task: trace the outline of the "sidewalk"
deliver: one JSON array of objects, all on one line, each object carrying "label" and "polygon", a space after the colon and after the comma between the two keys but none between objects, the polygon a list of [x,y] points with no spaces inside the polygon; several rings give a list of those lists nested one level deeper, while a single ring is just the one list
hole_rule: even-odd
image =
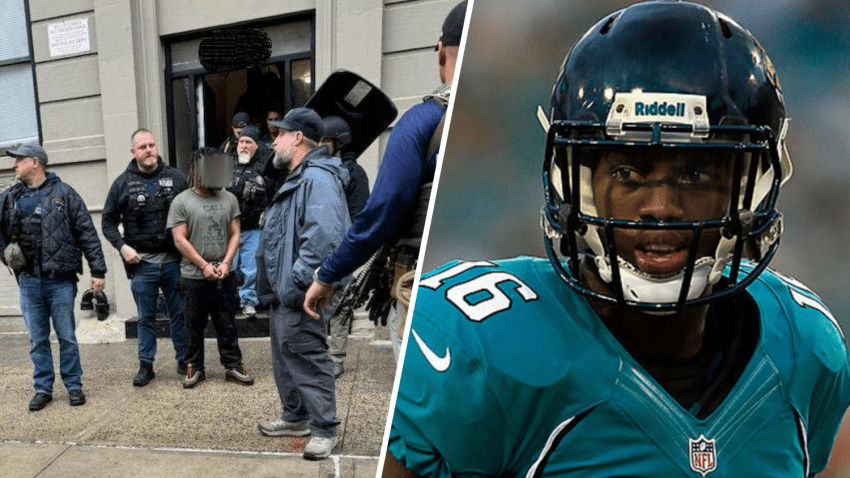
[{"label": "sidewalk", "polygon": [[337,414],[342,423],[338,429],[339,443],[330,458],[316,463],[304,460],[300,454],[306,442],[303,438],[267,438],[258,433],[257,423],[280,414],[280,405],[272,374],[269,338],[239,339],[249,372],[255,377],[255,385],[247,387],[225,382],[214,339],[206,340],[207,380],[193,389],[182,389],[169,339],[159,339],[155,378],[147,387],[133,387],[132,378],[137,370],[136,340],[105,344],[81,344],[87,405],[70,408],[58,371],[58,343],[52,342],[57,375],[52,402],[42,411],[30,412],[27,407],[32,394],[32,366],[28,354],[28,341],[22,317],[0,318],[0,462],[0,477],[199,477],[328,477],[375,478],[396,366],[385,327],[374,328],[364,319],[358,320],[349,342],[344,374],[337,380]]}]

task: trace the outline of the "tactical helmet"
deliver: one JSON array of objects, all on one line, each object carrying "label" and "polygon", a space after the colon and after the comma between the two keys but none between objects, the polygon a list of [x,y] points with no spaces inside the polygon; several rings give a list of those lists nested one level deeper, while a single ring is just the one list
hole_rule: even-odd
[{"label": "tactical helmet", "polygon": [[82,296],[80,307],[81,310],[96,310],[98,320],[103,321],[109,316],[109,303],[104,292],[99,292],[95,293],[93,289],[88,289]]},{"label": "tactical helmet", "polygon": [[324,131],[323,138],[333,138],[339,140],[343,146],[351,142],[351,137],[350,128],[347,122],[338,116],[329,116],[323,119]]}]

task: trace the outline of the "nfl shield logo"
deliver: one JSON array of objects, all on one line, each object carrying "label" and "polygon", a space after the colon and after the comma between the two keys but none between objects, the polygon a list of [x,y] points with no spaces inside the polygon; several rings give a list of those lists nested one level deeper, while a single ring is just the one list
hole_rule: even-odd
[{"label": "nfl shield logo", "polygon": [[700,473],[703,477],[707,474],[715,470],[717,466],[715,440],[713,439],[709,440],[702,433],[698,439],[689,439],[690,463],[692,470]]}]

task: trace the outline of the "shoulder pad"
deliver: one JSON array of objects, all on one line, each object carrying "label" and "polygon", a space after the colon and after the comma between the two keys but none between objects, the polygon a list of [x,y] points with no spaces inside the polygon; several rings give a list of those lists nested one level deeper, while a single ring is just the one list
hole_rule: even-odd
[{"label": "shoulder pad", "polygon": [[428,324],[420,333],[434,334],[436,328],[454,348],[464,348],[469,354],[489,356],[488,367],[507,375],[534,373],[522,379],[527,382],[542,383],[557,379],[572,369],[570,364],[578,363],[590,344],[596,343],[592,330],[598,327],[598,320],[586,300],[566,286],[551,269],[547,260],[520,257],[508,260],[465,262],[451,262],[420,279],[412,329],[419,329]]},{"label": "shoulder pad", "polygon": [[812,390],[817,389],[817,383],[829,376],[846,373],[848,368],[848,353],[842,329],[833,314],[814,292],[799,281],[768,269],[747,289],[758,304],[763,329],[762,338],[763,346],[789,385],[788,393],[795,404],[805,403]]}]

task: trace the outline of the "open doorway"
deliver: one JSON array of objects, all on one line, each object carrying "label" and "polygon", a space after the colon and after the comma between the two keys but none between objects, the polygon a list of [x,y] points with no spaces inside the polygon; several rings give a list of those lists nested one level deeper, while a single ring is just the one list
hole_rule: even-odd
[{"label": "open doorway", "polygon": [[167,68],[166,72],[168,109],[169,163],[185,171],[191,152],[200,147],[218,147],[230,136],[233,116],[238,112],[246,112],[262,132],[266,133],[266,113],[269,108],[279,109],[282,115],[292,108],[305,105],[314,89],[314,33],[312,16],[310,18],[284,19],[272,24],[256,25],[240,25],[261,29],[267,33],[272,43],[272,53],[267,63],[261,67],[212,73],[202,67],[198,58],[198,47],[203,36],[203,31],[190,38],[177,39],[166,44]]}]

